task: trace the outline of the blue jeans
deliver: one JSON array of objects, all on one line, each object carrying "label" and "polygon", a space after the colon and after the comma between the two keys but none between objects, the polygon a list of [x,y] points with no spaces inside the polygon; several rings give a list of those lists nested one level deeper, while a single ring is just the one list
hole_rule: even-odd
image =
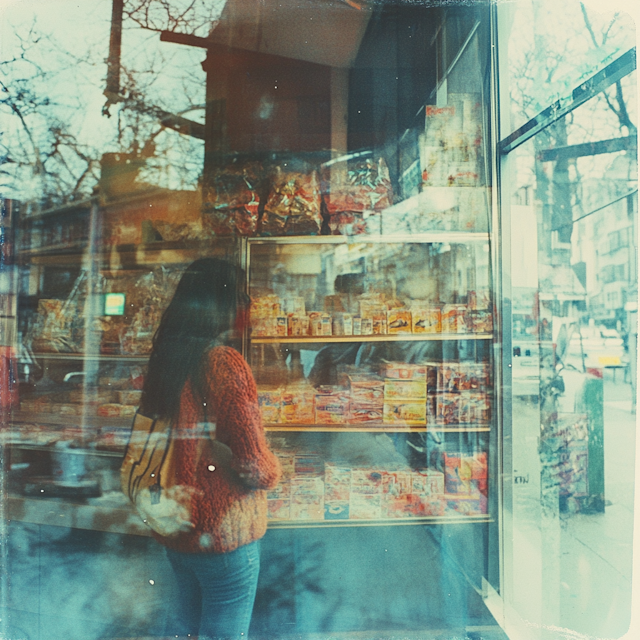
[{"label": "blue jeans", "polygon": [[231,552],[219,554],[207,553],[182,553],[167,549],[167,555],[176,576],[178,589],[177,618],[175,629],[169,629],[171,634],[198,636],[199,640],[238,639],[247,639],[256,592],[260,564],[259,541],[255,541]]}]

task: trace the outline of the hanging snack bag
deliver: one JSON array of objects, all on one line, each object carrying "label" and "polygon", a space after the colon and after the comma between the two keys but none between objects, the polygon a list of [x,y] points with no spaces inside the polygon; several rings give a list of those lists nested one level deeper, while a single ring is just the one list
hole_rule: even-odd
[{"label": "hanging snack bag", "polygon": [[271,187],[266,202],[261,221],[261,230],[263,235],[273,236],[290,235],[319,235],[322,224],[322,218],[320,208],[320,193],[317,175],[315,171],[307,172],[298,172],[286,171],[281,167],[277,167],[271,181]]},{"label": "hanging snack bag", "polygon": [[224,236],[234,235],[245,236],[252,236],[256,234],[258,219],[259,200],[258,187],[262,178],[262,167],[256,162],[245,164],[238,163],[229,165],[214,175],[210,185],[204,187],[203,210],[203,227],[215,235]]}]

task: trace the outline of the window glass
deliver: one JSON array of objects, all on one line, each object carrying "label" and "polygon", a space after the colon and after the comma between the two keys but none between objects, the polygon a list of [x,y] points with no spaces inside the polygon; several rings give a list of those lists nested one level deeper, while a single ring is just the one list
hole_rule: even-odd
[{"label": "window glass", "polygon": [[[514,181],[510,182],[512,318],[512,381],[514,558],[524,548],[539,548],[526,562],[526,567],[540,577],[540,599],[525,599],[527,587],[516,579],[514,597],[523,615],[540,616],[541,625],[553,625],[598,637],[620,637],[628,628],[631,611],[631,581],[633,521],[637,320],[637,177],[635,72],[614,87],[565,116],[510,153],[505,163]],[[607,588],[591,591],[587,584],[594,580]],[[516,560],[516,571],[523,572],[525,565]]]},{"label": "window glass", "polygon": [[572,2],[557,3],[550,0],[523,0],[512,4],[507,11],[510,15],[505,24],[508,54],[508,80],[510,87],[511,109],[502,114],[504,119],[510,111],[511,130],[515,130],[555,101],[570,95],[574,88],[635,45],[633,19],[624,12],[603,11],[603,7],[592,3]]}]

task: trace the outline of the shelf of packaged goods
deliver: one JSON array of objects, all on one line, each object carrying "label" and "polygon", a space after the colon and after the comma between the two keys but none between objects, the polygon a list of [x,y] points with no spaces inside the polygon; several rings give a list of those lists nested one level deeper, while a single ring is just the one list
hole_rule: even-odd
[{"label": "shelf of packaged goods", "polygon": [[428,334],[360,335],[328,336],[277,336],[251,337],[251,344],[263,344],[284,343],[288,344],[297,343],[338,343],[379,342],[435,341],[490,340],[493,338],[493,334],[453,334]]},{"label": "shelf of packaged goods", "polygon": [[109,354],[105,354],[99,353],[93,354],[66,352],[37,352],[32,355],[37,359],[60,360],[72,360],[79,361],[94,360],[118,362],[145,363],[149,360],[149,355]]},{"label": "shelf of packaged goods", "polygon": [[11,424],[38,424],[62,426],[84,426],[92,428],[105,428],[109,429],[118,428],[130,428],[133,420],[133,415],[129,416],[115,417],[108,417],[93,415],[67,415],[52,413],[35,413],[31,411],[22,411],[18,410],[11,413]]},{"label": "shelf of packaged goods", "polygon": [[[145,526],[131,506],[124,500],[112,500],[107,497],[82,499],[82,502],[74,502],[69,498],[35,498],[16,495],[10,495],[6,497],[4,513],[6,519],[34,524],[146,536],[152,536],[150,529]],[[291,521],[292,520],[268,520],[268,528],[272,529],[291,528],[367,527],[422,525],[476,524],[492,522],[490,515],[452,515],[446,516],[412,517],[370,520],[360,519]]]},{"label": "shelf of packaged goods", "polygon": [[432,431],[443,433],[489,432],[491,429],[489,425],[408,425],[373,424],[361,425],[346,424],[342,425],[336,424],[288,424],[268,423],[264,425],[265,431],[272,432],[327,432],[331,433],[354,432],[376,432],[380,433],[389,432],[407,433]]},{"label": "shelf of packaged goods", "polygon": [[339,527],[372,527],[406,525],[442,525],[468,523],[484,523],[491,522],[490,515],[468,515],[434,516],[378,519],[374,520],[356,519],[316,520],[299,521],[283,520],[268,520],[268,528],[316,528]]},{"label": "shelf of packaged goods", "polygon": [[351,236],[334,235],[304,236],[254,237],[248,239],[249,245],[268,244],[343,244],[364,243],[432,243],[436,242],[451,243],[488,242],[489,236],[488,232],[465,231],[446,231],[442,230],[418,233],[362,234]]},{"label": "shelf of packaged goods", "polygon": [[[58,440],[49,444],[41,444],[30,442],[20,439],[12,439],[10,438],[3,443],[3,446],[7,446],[22,450],[48,452],[51,453],[60,452],[55,449],[55,444],[62,441]],[[125,447],[123,446],[121,450],[109,449],[102,449],[84,446],[76,448],[67,448],[63,450],[66,453],[89,455],[94,456],[109,457],[122,459]]]},{"label": "shelf of packaged goods", "polygon": [[[96,248],[92,255],[92,259],[100,261],[105,264],[121,263],[124,268],[137,268],[153,266],[160,264],[181,264],[190,262],[199,257],[215,255],[216,240],[195,240],[193,241],[164,241],[132,245],[117,245]],[[36,264],[54,265],[59,264],[80,264],[86,257],[87,253],[86,246],[50,247],[39,249],[25,250],[20,257],[21,261]],[[224,254],[220,241],[221,255]]]}]

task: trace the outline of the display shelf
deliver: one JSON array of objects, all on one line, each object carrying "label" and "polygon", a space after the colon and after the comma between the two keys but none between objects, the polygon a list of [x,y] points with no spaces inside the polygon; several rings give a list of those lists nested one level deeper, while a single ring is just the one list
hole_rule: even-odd
[{"label": "display shelf", "polygon": [[463,425],[453,426],[427,425],[405,426],[385,424],[369,424],[361,426],[350,424],[343,425],[327,424],[288,424],[268,423],[264,425],[265,431],[274,432],[327,432],[331,433],[354,432],[395,432],[402,433],[435,431],[440,432],[462,433],[471,432],[489,432],[491,429],[489,425]]},{"label": "display shelf", "polygon": [[[138,244],[114,245],[97,250],[92,253],[92,259],[104,265],[119,262],[130,268],[141,268],[157,264],[179,264],[190,262],[199,257],[211,254],[211,249],[216,243],[215,239],[208,240],[170,241],[162,241]],[[84,245],[60,246],[24,250],[21,254],[21,261],[33,264],[47,265],[80,264],[85,258],[87,246],[85,241]]]},{"label": "display shelf", "polygon": [[[49,444],[40,444],[27,442],[23,440],[10,438],[3,442],[4,446],[9,446],[23,450],[49,452],[57,452],[54,445],[58,442],[63,442],[63,440],[58,440]],[[68,448],[63,451],[66,453],[79,454],[97,456],[123,458],[125,446],[123,446],[121,451],[105,449],[100,449],[88,447],[81,447],[70,449]]]},{"label": "display shelf", "polygon": [[437,516],[382,519],[371,520],[359,519],[294,521],[288,520],[268,520],[268,528],[272,529],[289,528],[318,528],[341,527],[373,527],[407,525],[441,525],[467,523],[486,523],[492,521],[489,515],[455,515],[451,516]]},{"label": "display shelf", "polygon": [[286,344],[299,343],[339,343],[384,342],[429,341],[449,341],[472,340],[489,340],[493,339],[493,334],[483,334],[461,333],[455,334],[433,333],[431,334],[409,334],[359,335],[329,336],[276,336],[252,337],[250,340],[252,344],[265,344],[282,343]]},{"label": "display shelf", "polygon": [[125,354],[121,355],[115,354],[105,354],[99,353],[93,354],[64,352],[37,352],[32,354],[34,358],[54,360],[70,360],[81,361],[94,360],[118,362],[124,361],[133,363],[138,362],[147,362],[149,358],[149,354],[143,355],[133,355]]},{"label": "display shelf", "polygon": [[32,423],[63,426],[77,426],[81,425],[94,428],[102,427],[107,428],[130,428],[133,420],[133,416],[119,417],[108,417],[93,415],[79,416],[48,413],[36,413],[18,410],[11,413],[11,424],[17,424]]},{"label": "display shelf", "polygon": [[248,238],[248,242],[253,245],[258,244],[342,244],[367,243],[428,243],[443,242],[450,243],[489,242],[489,236],[488,232],[460,231],[433,231],[420,233],[360,234],[351,236],[341,235],[296,236],[258,237]]},{"label": "display shelf", "polygon": [[[26,497],[18,495],[9,495],[6,499],[5,519],[36,524],[58,526],[150,537],[152,534],[150,529],[144,525],[132,507],[124,501],[113,501],[112,505],[102,498],[87,499],[82,503],[74,502],[68,498]],[[490,515],[454,515],[450,516],[439,516],[369,520],[362,519],[293,521],[289,520],[269,520],[267,525],[269,529],[329,528],[344,527],[374,527],[408,525],[478,524],[492,522]],[[95,504],[101,500],[104,504]]]}]

